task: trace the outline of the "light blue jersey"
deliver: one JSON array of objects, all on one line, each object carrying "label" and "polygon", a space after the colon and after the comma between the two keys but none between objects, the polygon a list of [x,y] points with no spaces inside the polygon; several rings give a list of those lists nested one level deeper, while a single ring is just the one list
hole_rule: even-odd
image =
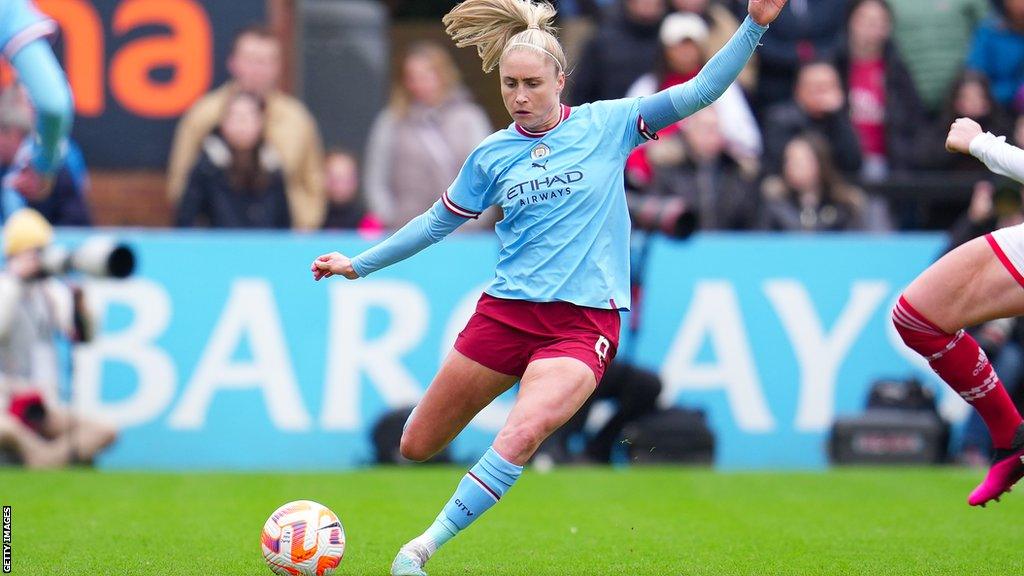
[{"label": "light blue jersey", "polygon": [[630,151],[645,140],[640,130],[639,98],[591,103],[572,109],[563,106],[562,119],[555,127],[543,134],[532,134],[513,124],[485,139],[472,154],[443,198],[446,207],[461,215],[476,215],[494,204],[501,207],[506,215],[495,227],[501,246],[494,280],[485,291],[494,297],[541,302],[564,301],[583,306],[608,309],[628,309],[630,303],[628,238],[631,227],[625,199],[623,166]]},{"label": "light blue jersey", "polygon": [[29,0],[1,0],[0,5],[0,49],[6,59],[10,60],[23,48],[33,41],[48,36],[57,30],[56,24],[37,10]]},{"label": "light blue jersey", "polygon": [[583,306],[607,309],[629,309],[629,221],[624,192],[623,167],[630,151],[653,133],[713,103],[737,77],[756,48],[766,29],[747,17],[725,47],[711,59],[694,79],[645,98],[595,102],[571,109],[563,106],[561,122],[543,134],[530,134],[515,124],[485,139],[469,157],[451,187],[431,209],[409,222],[388,239],[350,260],[354,270],[361,278],[406,258],[447,236],[468,218],[475,218],[489,206],[501,205],[506,217],[495,226],[501,245],[495,280],[485,291],[495,297],[534,301],[564,301]]}]

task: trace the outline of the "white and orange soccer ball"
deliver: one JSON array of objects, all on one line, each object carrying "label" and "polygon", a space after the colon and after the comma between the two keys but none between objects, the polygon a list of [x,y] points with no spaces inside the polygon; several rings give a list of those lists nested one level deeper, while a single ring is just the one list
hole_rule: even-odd
[{"label": "white and orange soccer ball", "polygon": [[325,506],[313,501],[300,500],[281,505],[266,521],[261,534],[261,549],[267,564],[274,573],[283,576],[330,576],[341,562],[345,547],[344,528],[336,515]]}]

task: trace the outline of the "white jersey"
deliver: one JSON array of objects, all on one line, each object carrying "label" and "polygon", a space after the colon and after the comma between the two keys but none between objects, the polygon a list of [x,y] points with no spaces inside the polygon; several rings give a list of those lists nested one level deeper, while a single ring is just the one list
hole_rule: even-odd
[{"label": "white jersey", "polygon": [[[969,146],[971,154],[980,160],[993,172],[1013,179],[1024,184],[1024,150],[1007,143],[1004,137],[999,137],[987,132],[974,137]],[[997,257],[1017,281],[1024,287],[1024,224],[999,229],[988,235],[987,239]]]},{"label": "white jersey", "polygon": [[987,132],[974,137],[969,145],[970,153],[981,161],[993,172],[1013,179],[1024,184],[1024,150],[1006,143],[1004,135],[997,137],[991,133]]},{"label": "white jersey", "polygon": [[56,400],[59,377],[59,361],[56,343],[56,336],[72,333],[73,307],[70,291],[65,284],[52,279],[29,283],[25,283],[4,272],[0,277],[0,407],[6,406],[11,395],[29,388],[39,391],[50,401]]}]

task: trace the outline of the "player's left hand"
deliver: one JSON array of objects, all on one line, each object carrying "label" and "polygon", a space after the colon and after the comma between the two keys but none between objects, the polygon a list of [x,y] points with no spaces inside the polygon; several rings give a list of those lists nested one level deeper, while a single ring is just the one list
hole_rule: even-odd
[{"label": "player's left hand", "polygon": [[53,179],[40,174],[30,167],[26,167],[13,177],[12,187],[28,201],[41,201],[48,197],[52,188]]},{"label": "player's left hand", "polygon": [[787,2],[787,0],[749,0],[748,5],[748,11],[753,20],[758,24],[762,26],[766,26],[775,20]]},{"label": "player's left hand", "polygon": [[955,120],[948,133],[945,145],[947,151],[952,152],[958,152],[966,154],[970,154],[970,144],[973,139],[982,133],[982,128],[977,122],[969,118],[963,117]]}]

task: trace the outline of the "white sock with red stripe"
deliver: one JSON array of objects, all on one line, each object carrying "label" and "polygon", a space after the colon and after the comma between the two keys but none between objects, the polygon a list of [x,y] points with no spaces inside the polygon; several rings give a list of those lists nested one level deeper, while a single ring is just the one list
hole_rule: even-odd
[{"label": "white sock with red stripe", "polygon": [[464,529],[501,499],[522,473],[523,467],[510,463],[497,453],[492,446],[483,456],[467,473],[459,484],[454,494],[433,523],[425,533],[409,544],[417,544],[426,549],[428,558],[438,548]]}]

